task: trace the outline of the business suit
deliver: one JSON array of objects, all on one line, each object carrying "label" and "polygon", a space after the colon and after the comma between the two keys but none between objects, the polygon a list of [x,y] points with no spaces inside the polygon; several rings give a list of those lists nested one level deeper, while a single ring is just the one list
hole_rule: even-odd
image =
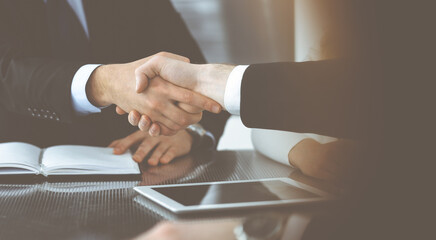
[{"label": "business suit", "polygon": [[[367,98],[363,94],[372,93],[374,97],[376,92],[370,82],[370,73],[358,68],[356,62],[345,60],[327,60],[323,61],[295,63],[276,63],[251,65],[245,72],[241,86],[241,117],[244,124],[248,127],[281,130],[304,133],[308,132],[337,137],[354,138],[362,128],[361,121],[362,115],[368,112],[370,101],[363,101]],[[259,109],[263,109],[263,114],[259,114]]]},{"label": "business suit", "polygon": [[428,190],[434,188],[434,163],[434,96],[434,64],[435,42],[434,25],[434,2],[391,1],[356,1],[371,7],[355,14],[367,18],[359,22],[361,28],[372,30],[370,37],[373,42],[367,42],[359,47],[368,47],[363,58],[352,60],[339,60],[299,63],[280,63],[253,65],[244,74],[241,89],[241,118],[247,127],[278,129],[300,132],[313,132],[338,137],[349,137],[359,141],[362,149],[353,159],[352,178],[346,182],[350,187],[339,212],[315,219],[307,229],[303,239],[434,239],[434,210],[431,214],[429,209],[434,209],[434,193]]},{"label": "business suit", "polygon": [[[173,8],[169,1],[147,1],[131,0],[127,1],[105,0],[88,0],[83,2],[89,30],[89,42],[85,49],[70,42],[54,41],[52,23],[47,20],[47,10],[43,1],[25,0],[1,0],[0,5],[0,113],[0,141],[24,141],[43,147],[62,144],[76,144],[104,146],[115,139],[123,137],[136,130],[128,124],[125,116],[117,116],[113,107],[105,108],[101,114],[94,114],[86,116],[78,116],[73,109],[70,89],[73,76],[81,66],[90,63],[120,63],[133,61],[163,51],[173,52],[188,57],[194,62],[205,62],[204,58],[179,15]],[[221,136],[224,124],[227,116],[222,115],[218,119],[206,113],[201,123],[214,134],[217,139]]]}]

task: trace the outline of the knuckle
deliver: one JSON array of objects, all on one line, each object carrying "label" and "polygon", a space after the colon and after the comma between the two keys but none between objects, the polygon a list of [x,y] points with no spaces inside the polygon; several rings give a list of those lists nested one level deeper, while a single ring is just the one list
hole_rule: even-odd
[{"label": "knuckle", "polygon": [[184,92],[182,96],[182,100],[186,103],[192,103],[194,97],[192,92],[185,91],[187,92]]},{"label": "knuckle", "polygon": [[178,123],[183,126],[186,125],[188,125],[190,121],[189,121],[188,117],[184,116],[180,116],[178,120]]},{"label": "knuckle", "polygon": [[140,68],[136,68],[134,71],[135,75],[141,75],[142,73],[141,69]]},{"label": "knuckle", "polygon": [[148,148],[143,144],[141,144],[138,148],[136,152],[137,153],[141,154],[145,154],[147,152]]},{"label": "knuckle", "polygon": [[145,151],[143,148],[139,147],[136,152],[135,154],[136,156],[140,156],[144,155]]},{"label": "knuckle", "polygon": [[160,63],[165,57],[165,55],[163,53],[159,53],[155,55],[149,60],[150,65],[151,64],[152,65],[156,65]]},{"label": "knuckle", "polygon": [[155,100],[150,100],[148,104],[149,105],[151,109],[155,110],[159,110],[161,106],[161,103],[159,101]]},{"label": "knuckle", "polygon": [[169,55],[169,53],[165,51],[162,51],[158,53],[157,52],[156,56],[164,56],[164,57]]},{"label": "knuckle", "polygon": [[161,156],[162,156],[162,151],[158,150],[155,150],[153,153],[153,157],[155,158]]},{"label": "knuckle", "polygon": [[166,158],[169,159],[173,159],[175,156],[174,152],[171,150],[169,150],[166,154]]}]

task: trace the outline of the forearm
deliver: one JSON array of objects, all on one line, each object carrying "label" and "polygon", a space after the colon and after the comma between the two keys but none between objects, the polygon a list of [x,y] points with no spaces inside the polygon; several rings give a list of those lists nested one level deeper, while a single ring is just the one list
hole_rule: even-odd
[{"label": "forearm", "polygon": [[227,84],[228,79],[232,71],[236,67],[231,65],[213,64],[209,64],[205,65],[199,65],[199,72],[197,80],[198,84],[194,90],[218,102],[221,106],[225,107],[225,92]]},{"label": "forearm", "polygon": [[253,65],[248,68],[244,75],[241,88],[241,117],[243,122],[247,127],[283,130],[295,132],[308,132],[337,137],[355,137],[361,134],[359,131],[365,123],[363,119],[370,114],[371,101],[364,100],[370,95],[377,101],[378,97],[372,89],[376,88],[371,83],[371,78],[368,73],[364,73],[355,65],[348,61],[341,61],[326,61],[299,63],[282,63]]},{"label": "forearm", "polygon": [[118,72],[115,70],[117,67],[117,65],[103,65],[95,69],[95,70],[90,77],[86,86],[86,94],[90,102],[95,106],[100,107],[107,106],[112,104],[110,86],[109,88],[108,82],[110,82],[111,77],[115,75]]},{"label": "forearm", "polygon": [[278,162],[282,163],[286,165],[291,165],[295,167],[295,165],[290,163],[289,158],[289,154],[300,142],[309,137],[304,134],[289,132],[272,130],[256,129],[252,129],[251,139],[254,147],[257,151],[266,156]]}]

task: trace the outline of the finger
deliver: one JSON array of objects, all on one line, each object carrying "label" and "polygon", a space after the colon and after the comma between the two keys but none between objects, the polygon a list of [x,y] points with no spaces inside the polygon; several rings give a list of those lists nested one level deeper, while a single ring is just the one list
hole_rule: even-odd
[{"label": "finger", "polygon": [[139,122],[140,122],[141,116],[138,111],[134,110],[129,113],[128,118],[129,123],[133,126],[138,126]]},{"label": "finger", "polygon": [[148,160],[148,164],[152,166],[154,166],[158,165],[159,162],[161,157],[162,157],[169,148],[170,147],[169,145],[164,143],[160,143],[153,152],[151,156]]},{"label": "finger", "polygon": [[169,97],[176,101],[202,109],[206,110],[210,112],[218,114],[222,111],[222,108],[220,104],[213,100],[200,94],[186,89],[180,88],[178,88],[177,91],[173,91],[171,92]]},{"label": "finger", "polygon": [[190,63],[190,59],[186,57],[172,53],[166,52],[161,52],[157,54],[156,55],[156,56],[160,56],[170,58],[175,60],[182,61],[188,63]]},{"label": "finger", "polygon": [[153,123],[150,128],[149,131],[149,135],[153,137],[156,137],[160,135],[160,127],[158,123]]},{"label": "finger", "polygon": [[172,103],[168,103],[165,108],[163,112],[162,110],[162,114],[165,118],[167,118],[162,121],[158,121],[160,122],[171,129],[177,131],[183,129],[192,124],[197,123],[202,119],[202,112],[194,114],[187,113],[187,112],[181,109]]},{"label": "finger", "polygon": [[135,153],[132,157],[132,158],[134,161],[139,163],[143,161],[145,157],[149,154],[152,149],[159,143],[159,139],[155,138],[147,138],[141,143]]},{"label": "finger", "polygon": [[171,162],[176,157],[176,152],[175,148],[171,147],[170,147],[160,159],[160,163],[163,164],[167,164]]},{"label": "finger", "polygon": [[126,112],[122,109],[120,107],[116,106],[116,113],[120,115],[123,115],[127,113],[128,112]]},{"label": "finger", "polygon": [[141,93],[147,88],[149,81],[160,74],[160,71],[165,63],[166,63],[165,59],[171,59],[189,64],[190,60],[188,58],[178,55],[170,53],[165,52],[161,52],[152,57],[149,61],[139,67],[135,70],[136,82],[136,89],[137,93]]},{"label": "finger", "polygon": [[172,136],[174,135],[179,131],[175,131],[170,129],[164,125],[162,124],[158,124],[160,128],[160,135],[168,136]]},{"label": "finger", "polygon": [[[167,127],[173,131],[178,131],[180,130],[184,127],[177,122],[184,121],[188,121],[188,113],[187,113],[180,109],[176,107],[171,103],[167,103],[162,109],[164,110],[162,112],[154,111],[152,112],[152,116],[153,122],[157,122]],[[183,114],[182,118],[186,118],[184,119],[179,119],[181,118],[178,114]]]},{"label": "finger", "polygon": [[108,148],[115,148],[116,145],[117,147],[117,145],[119,141],[120,140],[114,140],[116,141],[112,141],[108,146]]},{"label": "finger", "polygon": [[152,123],[151,119],[146,115],[142,115],[138,125],[140,130],[144,132],[150,131],[149,130],[149,129]]},{"label": "finger", "polygon": [[144,138],[144,134],[142,132],[138,131],[120,140],[119,141],[116,147],[115,149],[114,147],[114,154],[118,154],[117,155],[125,153],[130,147],[136,143]]},{"label": "finger", "polygon": [[203,109],[182,103],[178,103],[178,106],[185,111],[189,113],[199,113],[203,111]]}]

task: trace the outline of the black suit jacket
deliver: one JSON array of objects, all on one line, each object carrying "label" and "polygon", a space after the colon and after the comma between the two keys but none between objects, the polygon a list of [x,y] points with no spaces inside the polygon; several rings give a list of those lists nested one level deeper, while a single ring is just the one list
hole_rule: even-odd
[{"label": "black suit jacket", "polygon": [[359,1],[347,1],[360,6],[352,11],[352,15],[362,17],[358,23],[359,32],[368,30],[367,37],[359,47],[363,49],[363,56],[355,59],[299,63],[281,63],[252,65],[245,74],[242,82],[241,117],[247,127],[268,128],[304,132],[311,132],[340,137],[351,137],[361,142],[361,149],[351,161],[352,178],[342,183],[348,186],[348,194],[343,196],[343,200],[331,215],[315,219],[308,228],[303,239],[434,239],[434,210],[434,190],[434,182],[435,84],[435,24],[434,1],[413,1],[363,0]]},{"label": "black suit jacket", "polygon": [[[274,129],[305,133],[314,133],[331,136],[353,138],[360,134],[367,124],[363,120],[367,117],[370,110],[371,102],[366,96],[377,97],[377,89],[371,80],[372,73],[366,68],[359,68],[358,61],[348,60],[327,60],[325,61],[294,63],[276,63],[251,65],[246,71],[243,78],[241,89],[241,117],[243,122],[247,127],[256,128]],[[259,109],[262,109],[262,114],[259,114]]]},{"label": "black suit jacket", "polygon": [[[113,140],[127,135],[135,130],[126,120],[126,116],[117,116],[113,107],[103,110],[101,114],[97,114],[81,117],[76,114],[72,106],[71,95],[71,84],[73,76],[82,65],[92,63],[123,63],[149,56],[161,51],[173,52],[188,57],[194,62],[203,63],[205,59],[181,18],[168,0],[153,1],[133,0],[124,1],[112,0],[83,0],[90,37],[86,57],[72,57],[71,51],[84,51],[73,45],[66,45],[54,51],[50,37],[51,32],[47,18],[46,7],[42,0],[0,0],[0,141],[24,141],[43,147],[62,144],[75,144],[104,146]],[[201,123],[219,139],[228,115],[222,114],[218,118],[206,113]]]}]

